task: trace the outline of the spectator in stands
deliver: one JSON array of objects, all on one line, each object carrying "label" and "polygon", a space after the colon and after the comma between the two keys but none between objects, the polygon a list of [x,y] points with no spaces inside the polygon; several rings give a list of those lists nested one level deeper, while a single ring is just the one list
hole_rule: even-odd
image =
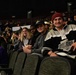
[{"label": "spectator in stands", "polygon": [[63,17],[64,21],[64,24],[67,25],[68,24],[68,20],[67,16],[65,16]]},{"label": "spectator in stands", "polygon": [[50,30],[49,29],[50,25],[50,22],[48,21],[44,21],[46,29]]},{"label": "spectator in stands", "polygon": [[12,44],[16,44],[14,43],[18,40],[19,34],[19,30],[17,31],[13,31],[11,38],[11,40]]},{"label": "spectator in stands", "polygon": [[0,37],[0,64],[8,64],[8,57],[7,50],[4,46],[5,41],[3,37]]},{"label": "spectator in stands", "polygon": [[5,42],[5,46],[6,48],[4,49],[10,50],[11,44],[11,38],[12,32],[10,31],[5,31],[3,32],[2,33],[2,37],[4,38]]},{"label": "spectator in stands", "polygon": [[35,46],[29,45],[27,45],[23,47],[23,51],[26,53],[36,53],[41,54],[41,50],[43,46],[45,37],[48,31],[48,29],[46,29],[46,25],[45,25],[44,21],[37,21],[36,23],[36,27],[38,32],[41,33],[36,40],[35,44],[33,45]]},{"label": "spectator in stands", "polygon": [[33,46],[37,38],[40,34],[37,30],[36,25],[35,27],[35,23],[30,26],[30,30],[32,34],[32,36],[29,42],[29,44]]},{"label": "spectator in stands", "polygon": [[54,25],[50,22],[49,30],[53,29],[54,27]]},{"label": "spectator in stands", "polygon": [[6,39],[7,35],[5,31],[3,32],[2,32],[1,36],[3,37],[6,43],[7,43],[7,37]]},{"label": "spectator in stands", "polygon": [[72,17],[68,17],[68,21],[67,24],[76,24],[76,20],[75,22],[73,15]]},{"label": "spectator in stands", "polygon": [[[75,62],[76,56],[76,25],[72,24],[68,25],[64,25],[64,21],[63,16],[61,13],[55,13],[54,15],[53,13],[52,19],[51,19],[53,23],[54,27],[51,32],[50,30],[47,34],[46,39],[45,37],[44,47],[42,48],[46,47],[50,49],[47,51],[47,55],[52,56],[50,57],[55,56],[60,56],[66,58],[69,62],[71,66],[71,71],[72,69],[71,74],[72,75],[76,75],[76,71],[75,73],[76,67],[76,60]],[[44,52],[43,53],[47,50],[43,50]]]},{"label": "spectator in stands", "polygon": [[11,48],[9,49],[13,50],[17,50],[19,45],[19,38],[18,40],[19,36],[19,35],[21,31],[21,29],[20,29],[16,31],[13,31],[11,38]]},{"label": "spectator in stands", "polygon": [[29,44],[30,39],[32,35],[29,29],[25,27],[23,28],[22,29],[20,34],[19,35],[19,39],[18,37],[19,41],[18,49],[17,50],[21,51],[22,50],[22,46],[24,46],[28,44]]},{"label": "spectator in stands", "polygon": [[4,38],[7,43],[8,44],[12,43],[9,41],[11,40],[12,30],[8,27],[7,26],[2,34],[3,39]]}]

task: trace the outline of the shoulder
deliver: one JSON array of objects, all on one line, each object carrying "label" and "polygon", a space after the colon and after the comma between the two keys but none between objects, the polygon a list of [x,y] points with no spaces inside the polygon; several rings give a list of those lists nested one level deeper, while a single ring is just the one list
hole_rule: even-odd
[{"label": "shoulder", "polygon": [[40,34],[37,38],[37,40],[41,38],[42,36],[42,34]]},{"label": "shoulder", "polygon": [[45,40],[45,41],[51,38],[54,32],[54,30],[52,28],[51,31],[50,29],[46,35]]},{"label": "shoulder", "polygon": [[69,24],[68,27],[72,29],[76,29],[76,25],[74,24]]}]

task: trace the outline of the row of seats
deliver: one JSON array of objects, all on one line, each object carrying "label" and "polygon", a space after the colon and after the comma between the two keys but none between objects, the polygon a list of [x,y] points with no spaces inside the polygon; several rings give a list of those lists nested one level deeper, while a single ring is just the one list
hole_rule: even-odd
[{"label": "row of seats", "polygon": [[21,52],[15,51],[11,53],[8,67],[6,68],[7,67],[3,68],[0,68],[0,74],[3,75],[70,75],[70,66],[67,60],[61,57],[46,57],[44,58],[36,54],[26,54],[23,52]]}]

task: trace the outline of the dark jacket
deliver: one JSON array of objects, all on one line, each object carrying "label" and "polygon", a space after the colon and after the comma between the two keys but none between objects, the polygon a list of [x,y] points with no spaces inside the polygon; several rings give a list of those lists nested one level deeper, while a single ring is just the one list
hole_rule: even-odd
[{"label": "dark jacket", "polygon": [[7,50],[6,50],[2,47],[0,45],[0,64],[8,64],[8,57]]},{"label": "dark jacket", "polygon": [[45,39],[44,46],[44,47],[48,47],[53,51],[58,54],[60,53],[58,52],[63,52],[68,54],[71,55],[76,55],[76,52],[73,52],[71,47],[72,43],[76,42],[76,25],[70,24],[72,25],[68,25],[64,26],[65,27],[61,30],[63,31],[60,31],[60,32],[55,29],[55,28],[49,32],[48,33]]},{"label": "dark jacket", "polygon": [[34,46],[34,42],[35,44],[37,37],[41,34],[37,32],[35,33],[34,34],[29,41],[29,44],[33,46]]},{"label": "dark jacket", "polygon": [[48,31],[44,34],[40,34],[36,40],[36,41],[32,49],[32,53],[37,53],[41,54],[41,49],[42,49],[44,44],[44,40]]}]

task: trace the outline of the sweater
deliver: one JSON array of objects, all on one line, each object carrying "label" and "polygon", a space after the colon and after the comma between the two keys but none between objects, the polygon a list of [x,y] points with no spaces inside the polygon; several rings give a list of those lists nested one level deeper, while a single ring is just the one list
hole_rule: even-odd
[{"label": "sweater", "polygon": [[76,54],[76,50],[74,53],[72,50],[71,46],[75,41],[76,43],[76,25],[72,24],[68,25],[65,25],[62,30],[58,31],[56,28],[54,28],[47,33],[44,44],[44,47],[47,47],[51,49],[52,51],[61,56],[68,56],[74,58],[75,58]]}]

